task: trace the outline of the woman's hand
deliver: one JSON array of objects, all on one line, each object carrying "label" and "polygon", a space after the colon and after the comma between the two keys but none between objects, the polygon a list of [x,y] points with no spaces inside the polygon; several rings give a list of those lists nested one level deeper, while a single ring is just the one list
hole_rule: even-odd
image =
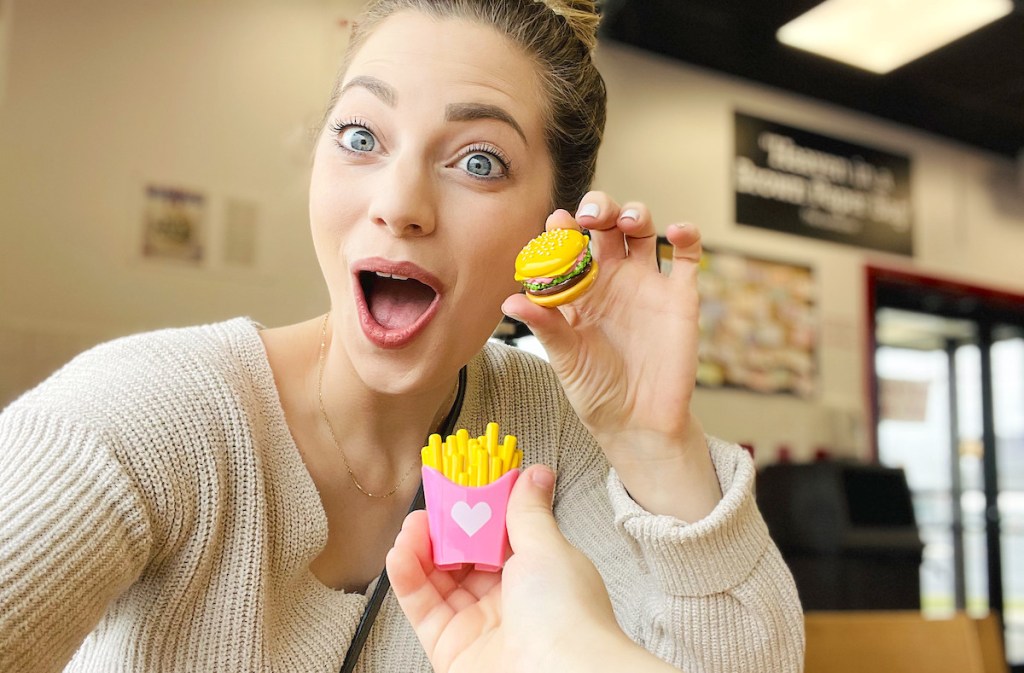
[{"label": "woman's hand", "polygon": [[602,192],[590,192],[583,198],[575,218],[564,210],[550,215],[545,228],[587,228],[592,238],[592,250],[600,270],[593,286],[581,298],[557,308],[543,308],[516,294],[503,303],[504,312],[526,323],[541,341],[574,409],[603,449],[633,498],[650,511],[695,521],[711,511],[721,495],[699,422],[689,412],[696,378],[699,308],[696,280],[701,253],[700,233],[691,225],[670,225],[666,235],[673,248],[671,275],[665,276],[658,271],[656,231],[648,209],[642,203],[617,204]]},{"label": "woman's hand", "polygon": [[437,673],[476,673],[486,671],[542,673],[549,671],[560,673],[615,671],[661,672],[675,670],[632,643],[618,627],[603,582],[591,562],[567,542],[558,529],[550,509],[555,475],[545,466],[533,466],[522,473],[511,493],[506,522],[513,554],[501,573],[438,570],[433,565],[426,513],[422,511],[410,513],[387,559],[387,568],[397,599],[408,617]]}]

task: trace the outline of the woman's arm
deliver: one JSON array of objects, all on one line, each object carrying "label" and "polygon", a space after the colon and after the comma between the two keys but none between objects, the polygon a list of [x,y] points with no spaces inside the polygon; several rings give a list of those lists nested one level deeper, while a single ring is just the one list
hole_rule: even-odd
[{"label": "woman's arm", "polygon": [[606,456],[634,500],[650,512],[693,522],[709,514],[721,496],[700,423],[690,412],[697,367],[699,308],[697,274],[702,252],[700,233],[693,225],[670,225],[665,233],[672,246],[672,270],[668,276],[658,271],[656,228],[646,205],[636,202],[619,205],[604,192],[591,192],[584,197],[575,217],[562,210],[548,217],[547,230],[586,227],[592,238],[593,257],[599,268],[593,287],[571,303],[555,308],[538,307],[521,294],[507,298],[502,310],[526,323],[542,342],[569,401]]},{"label": "woman's arm", "polygon": [[76,419],[66,419],[22,399],[0,414],[0,670],[31,673],[61,671],[89,632],[93,629],[110,602],[135,580],[143,568],[151,545],[150,523],[139,496],[101,437]]},{"label": "woman's arm", "polygon": [[[584,227],[591,233],[594,258],[599,267],[598,277],[586,294],[558,308],[543,308],[518,295],[507,298],[502,310],[528,324],[544,346],[573,413],[563,416],[558,463],[561,484],[555,514],[568,539],[594,561],[606,581],[622,627],[634,640],[678,667],[720,672],[799,671],[803,647],[802,618],[794,584],[768,535],[752,497],[754,467],[739,448],[708,439],[690,409],[696,379],[699,312],[697,273],[701,258],[700,233],[691,225],[670,225],[665,231],[672,248],[672,273],[661,274],[656,256],[657,235],[650,211],[641,203],[616,204],[607,194],[593,191],[584,197],[575,217],[561,210],[548,217],[547,229]],[[606,458],[607,489],[597,492],[594,453]]]}]

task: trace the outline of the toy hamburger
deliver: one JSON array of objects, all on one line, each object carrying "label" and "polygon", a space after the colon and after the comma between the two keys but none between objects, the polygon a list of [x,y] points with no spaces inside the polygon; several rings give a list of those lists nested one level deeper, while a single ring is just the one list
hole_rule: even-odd
[{"label": "toy hamburger", "polygon": [[598,267],[592,256],[589,244],[589,237],[574,229],[556,229],[545,232],[531,241],[520,251],[515,261],[515,279],[522,282],[528,299],[541,306],[554,307],[573,301],[580,296],[591,286],[597,275]]}]

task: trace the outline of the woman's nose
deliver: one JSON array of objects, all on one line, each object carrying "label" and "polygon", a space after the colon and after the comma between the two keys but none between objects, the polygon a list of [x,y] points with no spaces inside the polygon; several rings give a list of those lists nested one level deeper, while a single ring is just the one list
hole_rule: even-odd
[{"label": "woman's nose", "polygon": [[429,167],[421,165],[412,157],[395,156],[381,175],[384,179],[378,184],[371,202],[369,217],[374,224],[386,226],[395,237],[424,236],[434,232],[436,217],[435,185],[433,174]]}]

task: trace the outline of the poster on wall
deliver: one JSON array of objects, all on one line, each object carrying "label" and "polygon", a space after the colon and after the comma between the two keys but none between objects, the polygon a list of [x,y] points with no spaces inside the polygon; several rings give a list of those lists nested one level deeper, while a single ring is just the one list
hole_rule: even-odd
[{"label": "poster on wall", "polygon": [[911,163],[908,157],[836,139],[737,112],[735,116],[735,151],[733,177],[736,223],[854,246],[905,255],[913,254],[910,178]]},{"label": "poster on wall", "polygon": [[204,230],[206,210],[206,200],[203,194],[183,189],[149,184],[145,189],[145,203],[142,225],[142,253],[145,258],[199,264],[204,257]]},{"label": "poster on wall", "polygon": [[931,381],[911,380],[905,380],[879,377],[878,384],[880,420],[889,420],[920,423],[926,422],[927,416],[928,399],[931,386]]},{"label": "poster on wall", "polygon": [[[817,320],[815,307],[813,270],[809,267],[753,257],[733,252],[705,249],[698,272],[698,286],[701,302],[699,356],[697,382],[701,386],[739,388],[764,393],[811,397],[815,391],[817,352]],[[659,238],[658,250],[659,264],[663,273],[668,273],[672,262],[672,249],[666,238]]]}]

